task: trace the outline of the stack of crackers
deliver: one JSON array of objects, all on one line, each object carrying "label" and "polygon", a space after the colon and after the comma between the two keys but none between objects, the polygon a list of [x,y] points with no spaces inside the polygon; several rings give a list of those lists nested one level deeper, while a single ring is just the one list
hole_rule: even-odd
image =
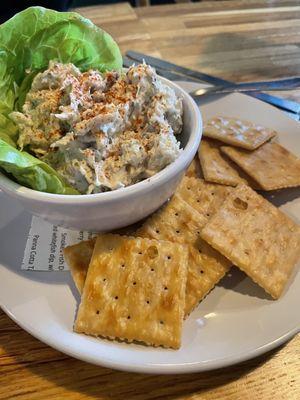
[{"label": "stack of crackers", "polygon": [[[209,123],[204,133],[213,132],[214,137],[225,142],[230,140],[259,148],[255,150],[246,150],[203,141],[199,150],[199,154],[205,180],[198,177],[201,171],[195,159],[169,202],[145,221],[142,226],[126,229],[121,233],[102,234],[94,239],[67,247],[64,252],[81,299],[74,327],[75,332],[132,342],[136,341],[155,346],[162,346],[176,349],[180,347],[183,321],[229,270],[234,264],[275,299],[281,295],[300,255],[300,227],[278,209],[254,191],[251,186],[255,174],[255,185],[267,186],[266,174],[262,174],[249,168],[250,174],[245,178],[235,166],[230,169],[224,163],[229,161],[222,156],[222,149],[238,155],[239,165],[251,165],[249,158],[265,160],[267,166],[266,154],[277,154],[281,146],[275,143],[264,143],[276,134],[258,126],[253,135],[253,125],[249,123],[233,124],[233,119],[221,119]],[[296,186],[296,174],[288,173],[285,180],[276,180],[278,187]],[[288,153],[289,162],[285,162],[282,156],[275,168],[281,169],[292,161],[295,168],[300,168],[300,161]],[[209,162],[209,156],[215,163]],[[258,152],[265,152],[261,157]]]},{"label": "stack of crackers", "polygon": [[202,172],[203,176],[206,181],[234,187],[241,183],[247,184],[254,189],[267,191],[299,186],[300,184],[300,160],[286,149],[274,141],[269,141],[277,135],[275,131],[247,121],[224,117],[215,117],[206,123],[203,133],[204,137],[198,152],[201,168],[196,158],[189,170],[190,174],[197,173],[200,177]]}]

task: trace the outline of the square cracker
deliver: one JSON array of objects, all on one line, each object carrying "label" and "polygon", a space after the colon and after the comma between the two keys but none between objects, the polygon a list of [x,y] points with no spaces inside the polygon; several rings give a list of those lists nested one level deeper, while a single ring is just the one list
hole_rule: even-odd
[{"label": "square cracker", "polygon": [[[70,268],[71,274],[74,281],[75,285],[78,290],[80,294],[82,293],[86,277],[93,251],[96,240],[95,237],[89,240],[80,242],[74,245],[68,246],[63,250],[64,257]],[[114,231],[112,232],[121,235],[132,235],[141,224],[137,223]]]},{"label": "square cracker", "polygon": [[221,151],[224,153],[244,170],[248,174],[257,181],[263,190],[274,190],[284,188],[300,186],[300,160],[286,149],[277,143],[267,143],[256,150],[252,152],[225,146],[221,146]]},{"label": "square cracker", "polygon": [[71,274],[77,288],[80,294],[82,293],[88,269],[92,255],[96,238],[80,242],[74,245],[66,247],[63,252],[64,253],[64,257],[70,268]]},{"label": "square cracker", "polygon": [[[165,240],[177,243],[187,244],[189,248],[189,255],[185,307],[185,316],[189,315],[202,299],[208,294],[231,267],[231,263],[200,238],[200,230],[205,224],[208,217],[197,212],[179,196],[174,195],[167,205],[148,219],[145,223],[137,232],[138,236],[151,238],[159,240]],[[186,179],[195,179],[193,178],[183,178]]]},{"label": "square cracker", "polygon": [[161,345],[167,347],[176,348],[180,347],[185,298],[188,253],[186,246],[160,241],[122,236],[111,234],[106,234],[98,236],[86,279],[74,329],[76,332],[112,338],[124,339],[130,342],[134,340],[157,346]]},{"label": "square cracker", "polygon": [[244,176],[243,178],[244,173],[239,169],[240,168],[224,155],[221,154],[220,149],[220,142],[218,143],[215,141],[206,139],[202,139],[198,153],[199,158],[205,180],[211,182],[234,187],[241,183],[245,183],[249,185],[254,188],[259,188],[259,185],[253,181],[250,177]]},{"label": "square cracker", "polygon": [[189,177],[199,178],[203,178],[203,175],[200,163],[198,159],[199,158],[195,156],[193,160],[184,174]]},{"label": "square cracker", "polygon": [[275,131],[250,122],[233,118],[217,116],[205,123],[203,135],[210,138],[217,139],[225,143],[251,150],[255,149],[276,135]]},{"label": "square cracker", "polygon": [[300,227],[278,209],[246,185],[239,185],[229,195],[221,208],[210,220],[201,232],[201,236],[205,240],[242,270],[275,299],[279,298],[286,284],[294,266],[300,255]]},{"label": "square cracker", "polygon": [[184,177],[181,182],[176,191],[176,195],[180,197],[200,214],[202,220],[201,225],[201,229],[212,215],[218,210],[232,188],[222,185],[207,182],[201,179],[197,179],[190,177]]}]

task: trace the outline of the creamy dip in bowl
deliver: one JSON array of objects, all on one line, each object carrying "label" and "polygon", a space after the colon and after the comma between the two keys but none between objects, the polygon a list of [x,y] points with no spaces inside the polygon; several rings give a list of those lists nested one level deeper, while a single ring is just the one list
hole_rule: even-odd
[{"label": "creamy dip in bowl", "polygon": [[[19,200],[26,210],[54,224],[69,228],[96,231],[110,230],[129,225],[142,219],[158,209],[174,192],[184,173],[197,151],[202,133],[202,121],[199,109],[190,96],[177,85],[163,78],[158,77],[159,84],[166,88],[166,92],[175,93],[175,99],[181,99],[182,106],[176,103],[176,100],[170,106],[171,110],[182,107],[182,122],[176,113],[169,112],[168,126],[173,130],[171,137],[169,130],[167,137],[170,143],[166,145],[161,138],[161,134],[164,130],[164,125],[161,130],[157,129],[155,137],[158,151],[152,158],[147,154],[141,164],[143,168],[142,175],[136,172],[140,165],[130,167],[126,162],[115,170],[119,172],[108,182],[102,180],[98,186],[94,177],[84,186],[81,192],[91,194],[73,195],[52,194],[36,191],[25,187],[11,180],[4,174],[0,173],[0,188],[9,195]],[[46,150],[40,153],[41,157],[49,158],[49,149],[59,149],[50,152],[54,154],[66,151],[64,140],[68,132],[62,137],[57,137],[55,141],[45,143],[44,147],[37,143],[35,151]],[[136,144],[130,137],[129,144],[129,149],[115,154],[124,157],[130,157],[132,161],[140,149],[139,137]],[[22,146],[21,139],[26,144],[26,123],[22,121],[22,116],[15,114],[11,117],[19,124],[25,123],[23,131],[23,140],[21,133],[19,145]],[[59,117],[58,122],[65,118],[74,118],[67,114],[70,110],[61,108],[59,114],[67,113]],[[158,121],[154,121],[154,127],[159,126],[159,110],[151,114],[152,110],[146,115],[154,115]],[[56,159],[52,162],[58,162],[56,168],[59,172],[62,167]],[[84,177],[84,169],[79,167],[79,173]],[[66,168],[70,167],[70,159],[66,160]],[[108,154],[115,156],[114,151]],[[124,175],[123,170],[130,173]],[[175,128],[182,125],[182,129]],[[83,146],[83,150],[90,148]],[[93,151],[96,146],[91,146]],[[93,165],[92,161],[88,166]],[[70,139],[70,143],[75,141]],[[115,179],[116,175],[120,179]]]},{"label": "creamy dip in bowl", "polygon": [[26,149],[36,157],[50,165],[64,178],[67,183],[82,194],[100,193],[128,186],[154,175],[175,160],[181,152],[180,143],[176,137],[181,133],[183,108],[181,96],[177,96],[174,90],[159,79],[154,69],[145,64],[130,67],[126,72],[109,71],[103,74],[96,70],[90,70],[83,73],[73,64],[66,64],[50,61],[48,69],[35,75],[21,112],[15,111],[9,115],[19,129],[18,147],[22,150]]}]

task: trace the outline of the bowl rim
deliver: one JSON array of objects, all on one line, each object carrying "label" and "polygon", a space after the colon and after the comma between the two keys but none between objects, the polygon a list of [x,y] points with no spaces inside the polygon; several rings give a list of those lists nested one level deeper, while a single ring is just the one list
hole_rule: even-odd
[{"label": "bowl rim", "polygon": [[190,95],[182,88],[177,84],[163,77],[159,77],[163,82],[177,90],[181,95],[194,115],[193,124],[190,136],[185,147],[179,156],[170,164],[163,169],[152,176],[134,184],[111,191],[93,194],[74,195],[58,194],[51,193],[35,190],[19,184],[6,176],[0,171],[0,187],[3,191],[13,195],[18,198],[44,202],[52,202],[58,204],[64,203],[69,204],[76,204],[84,202],[92,203],[99,202],[109,202],[118,201],[126,197],[134,196],[141,192],[146,193],[151,190],[155,186],[161,186],[180,172],[187,168],[188,164],[192,161],[191,154],[195,155],[199,146],[202,133],[202,118],[200,110]]}]

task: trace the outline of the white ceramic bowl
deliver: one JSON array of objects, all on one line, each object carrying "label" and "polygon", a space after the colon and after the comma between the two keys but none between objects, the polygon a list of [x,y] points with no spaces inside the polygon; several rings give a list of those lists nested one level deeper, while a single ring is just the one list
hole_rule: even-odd
[{"label": "white ceramic bowl", "polygon": [[202,121],[199,109],[193,100],[185,91],[175,84],[161,77],[165,83],[174,89],[177,95],[183,97],[184,115],[184,123],[183,132],[180,138],[184,150],[176,160],[154,176],[131,186],[104,193],[76,196],[51,194],[30,189],[16,183],[0,172],[0,188],[9,195],[18,200],[27,211],[48,221],[53,224],[63,226],[67,228],[92,231],[104,231],[123,227],[139,221],[156,210],[173,194],[186,169],[191,162],[198,148],[202,133]]}]

